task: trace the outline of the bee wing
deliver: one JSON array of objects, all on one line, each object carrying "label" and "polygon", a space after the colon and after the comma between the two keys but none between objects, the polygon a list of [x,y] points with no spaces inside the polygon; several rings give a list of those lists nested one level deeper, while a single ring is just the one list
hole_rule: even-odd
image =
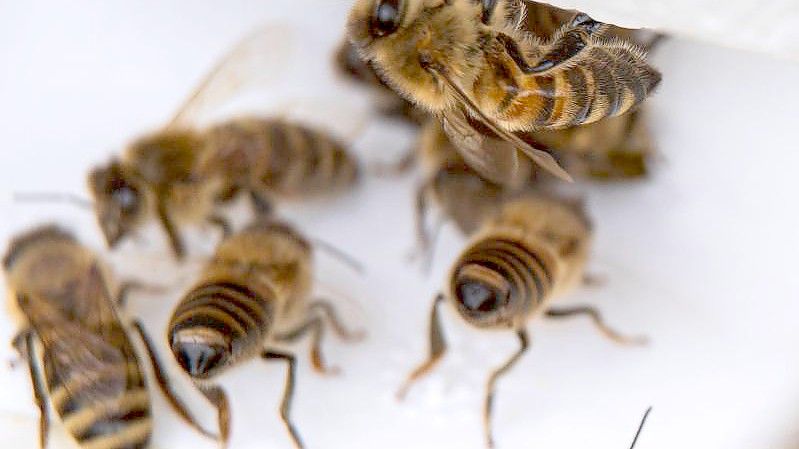
[{"label": "bee wing", "polygon": [[291,28],[285,25],[269,24],[255,30],[240,41],[222,57],[183,103],[168,124],[167,128],[183,128],[190,127],[204,113],[231,98],[248,85],[259,84],[267,84],[274,81],[283,68],[287,67],[294,41]]},{"label": "bee wing", "polygon": [[443,129],[452,143],[469,166],[479,173],[482,177],[497,184],[504,185],[513,184],[513,180],[518,176],[519,164],[516,149],[499,146],[489,149],[484,146],[485,136],[471,126],[461,109],[457,109],[442,114],[440,118]]},{"label": "bee wing", "polygon": [[127,380],[127,371],[126,360],[122,352],[99,336],[85,329],[70,324],[65,328],[61,328],[59,341],[50,341],[46,343],[51,350],[48,352],[54,375],[71,395],[79,395],[98,401],[106,398],[119,396],[125,391]]},{"label": "bee wing", "polygon": [[503,129],[494,121],[490,117],[486,116],[468,96],[465,92],[455,81],[451,79],[447,73],[434,67],[429,68],[435,74],[450,87],[455,96],[461,104],[464,107],[499,137],[509,142],[525,154],[535,163],[559,178],[569,182],[574,182],[571,177],[557,162],[550,154],[545,151],[535,148],[514,134]]},{"label": "bee wing", "polygon": [[[55,383],[62,385],[71,396],[80,397],[81,401],[98,401],[124,393],[127,381],[127,372],[126,359],[121,350],[90,329],[73,320],[66,317],[46,300],[35,295],[17,294],[17,301],[21,304],[29,304],[26,308],[40,340],[45,348],[44,357],[48,378],[53,378]],[[118,323],[112,323],[107,326],[118,326]]]},{"label": "bee wing", "polygon": [[99,402],[124,394],[127,382],[127,368],[126,359],[122,351],[94,332],[72,321],[67,320],[53,313],[46,312],[47,320],[37,327],[38,334],[46,350],[44,356],[48,376],[67,391],[70,397],[78,398],[82,402]]}]

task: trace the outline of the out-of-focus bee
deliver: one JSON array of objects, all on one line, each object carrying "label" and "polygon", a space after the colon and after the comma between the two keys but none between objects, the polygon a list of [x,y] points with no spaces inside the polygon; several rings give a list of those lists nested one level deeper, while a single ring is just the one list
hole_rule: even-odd
[{"label": "out-of-focus bee", "polygon": [[[36,403],[40,411],[40,446],[45,449],[49,427],[47,407],[48,398],[67,431],[82,449],[146,448],[152,433],[151,406],[144,373],[127,332],[120,319],[104,267],[92,252],[83,246],[69,233],[55,226],[45,226],[21,235],[12,241],[3,259],[3,264],[9,288],[9,306],[21,329],[13,341],[15,347],[28,364]],[[205,434],[168,387],[159,360],[149,352],[159,385],[170,403],[185,420]],[[137,322],[135,327],[151,352],[153,346]],[[36,341],[41,343],[43,372],[36,354]],[[126,288],[122,287],[117,302],[123,299]]]},{"label": "out-of-focus bee", "polygon": [[174,357],[199,388],[217,406],[220,431],[223,441],[227,441],[230,433],[228,395],[213,382],[220,373],[251,358],[280,359],[288,363],[286,385],[280,412],[295,444],[302,448],[301,438],[289,418],[295,378],[295,355],[273,349],[273,345],[293,341],[309,332],[313,336],[311,359],[316,370],[327,371],[320,348],[326,318],[337,334],[346,339],[358,338],[357,334],[348,332],[339,322],[331,305],[325,300],[308,301],[312,285],[312,249],[308,241],[288,225],[277,222],[261,220],[221,242],[213,258],[205,268],[198,283],[186,294],[175,310],[169,324],[168,337]]},{"label": "out-of-focus bee", "polygon": [[268,212],[271,199],[302,198],[335,193],[351,187],[358,179],[358,165],[352,154],[335,138],[325,131],[282,119],[247,117],[234,119],[202,129],[193,126],[192,118],[215,97],[224,97],[230,94],[224,82],[241,74],[241,59],[256,51],[274,52],[275,42],[282,42],[285,38],[272,29],[250,37],[237,46],[206,78],[165,128],[134,142],[121,157],[92,170],[88,179],[98,221],[108,243],[112,247],[135,230],[152,215],[156,215],[167,233],[175,255],[180,258],[186,251],[177,229],[180,224],[208,221],[220,225],[227,231],[224,220],[216,212],[217,203],[231,198],[238,192],[248,192],[258,212]]},{"label": "out-of-focus bee", "polygon": [[412,383],[430,371],[446,352],[446,344],[440,323],[439,305],[447,298],[463,320],[476,328],[488,330],[513,330],[520,341],[520,349],[503,365],[490,374],[485,395],[484,422],[488,447],[494,447],[491,428],[492,405],[496,381],[516,363],[527,349],[529,340],[526,325],[532,319],[542,315],[555,318],[588,315],[606,336],[618,342],[624,343],[637,341],[620,336],[604,324],[596,310],[590,307],[556,309],[549,306],[553,299],[566,293],[581,282],[588,253],[591,233],[590,225],[581,208],[564,201],[538,195],[525,193],[517,198],[506,202],[495,217],[487,222],[461,254],[453,266],[445,292],[438,294],[433,304],[430,321],[430,354],[428,360],[412,372],[397,394],[402,399]]},{"label": "out-of-focus bee", "polygon": [[639,109],[592,124],[558,130],[531,132],[533,139],[554,149],[570,171],[595,179],[603,180],[639,178],[646,175],[648,171],[647,162],[655,152],[644,111]]},{"label": "out-of-focus bee", "polygon": [[518,25],[524,15],[524,3],[517,0],[503,0],[476,2],[469,0],[358,0],[352,9],[348,23],[348,36],[364,58],[372,62],[392,88],[416,104],[437,115],[464,158],[488,179],[500,183],[512,177],[518,168],[517,151],[485,152],[482,143],[485,137],[473,124],[478,121],[498,136],[511,142],[539,165],[564,179],[571,179],[548,153],[519,138],[514,132],[562,128],[595,122],[603,118],[623,114],[643,101],[660,82],[660,74],[646,63],[644,51],[626,40],[604,38],[607,26],[580,13],[544,43]]}]

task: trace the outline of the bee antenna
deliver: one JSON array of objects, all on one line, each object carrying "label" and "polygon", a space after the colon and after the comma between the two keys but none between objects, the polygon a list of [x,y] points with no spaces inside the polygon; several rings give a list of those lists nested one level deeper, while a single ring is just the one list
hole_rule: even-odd
[{"label": "bee antenna", "polygon": [[339,249],[331,244],[317,238],[312,238],[313,245],[324,251],[329,255],[337,259],[354,270],[357,274],[362,275],[364,274],[364,269],[361,263],[357,261],[354,257]]},{"label": "bee antenna", "polygon": [[94,203],[90,200],[71,193],[47,192],[13,192],[13,202],[35,202],[58,203],[68,203],[79,207],[83,209],[90,210],[94,208]]},{"label": "bee antenna", "polygon": [[634,449],[635,446],[643,428],[649,415],[652,410],[652,409],[651,405],[646,411],[644,414],[636,433],[633,441],[630,447],[630,449]]},{"label": "bee antenna", "polygon": [[445,219],[439,216],[438,220],[435,223],[433,228],[432,237],[429,243],[429,247],[424,250],[422,266],[422,270],[425,275],[429,277],[431,273],[432,267],[435,257],[435,252],[438,240],[445,222]]}]

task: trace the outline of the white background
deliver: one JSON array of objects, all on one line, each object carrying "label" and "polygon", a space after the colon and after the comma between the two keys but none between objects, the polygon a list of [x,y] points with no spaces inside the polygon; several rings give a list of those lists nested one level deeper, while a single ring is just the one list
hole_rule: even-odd
[{"label": "white background", "polygon": [[555,0],[550,2],[564,8],[575,8],[590,12],[596,19],[631,27],[649,26],[710,42],[719,43],[737,48],[752,49],[799,60],[799,3],[795,0],[775,0],[761,1],[739,0]]},{"label": "white background", "polygon": [[[660,156],[652,178],[636,184],[583,186],[598,233],[590,270],[607,281],[563,299],[561,304],[588,303],[598,306],[612,325],[630,333],[648,333],[653,343],[647,348],[621,348],[601,338],[586,321],[531,323],[533,349],[499,385],[496,410],[498,448],[627,448],[645,407],[655,406],[638,448],[790,448],[799,443],[799,313],[797,263],[799,236],[797,116],[799,65],[756,54],[708,46],[676,38],[664,44],[652,58],[665,75],[661,90],[649,103]],[[343,133],[355,135],[368,111],[368,97],[330,74],[329,53],[339,40],[348,2],[230,1],[4,2],[0,21],[0,235],[5,237],[43,220],[58,220],[100,251],[102,246],[91,214],[67,205],[13,204],[12,192],[45,190],[84,193],[84,175],[90,167],[121,151],[129,140],[162,124],[215,60],[246,31],[268,22],[287,23],[295,29],[293,60],[274,69],[278,82],[268,88],[259,110],[285,112],[285,104],[300,103],[289,110]],[[444,316],[452,350],[440,368],[413,390],[405,403],[396,403],[392,395],[407,371],[420,361],[426,351],[425,324],[431,299],[462,242],[448,227],[441,240],[432,275],[425,277],[404,259],[413,242],[411,218],[413,176],[384,180],[368,174],[359,189],[338,201],[285,208],[284,212],[306,231],[356,255],[369,269],[361,278],[323,255],[318,258],[319,291],[335,298],[351,324],[367,328],[370,338],[357,346],[327,339],[326,356],[344,370],[340,377],[326,378],[312,372],[305,353],[307,341],[297,347],[300,359],[294,419],[309,448],[483,448],[480,407],[486,373],[516,349],[513,336],[481,333],[464,327],[449,310]],[[152,232],[107,257],[121,278],[135,277],[174,287],[169,295],[132,297],[130,315],[143,317],[166,359],[171,359],[162,337],[170,311],[215,241],[213,230],[194,229],[191,261],[181,268],[171,263],[160,233]],[[291,447],[277,412],[284,374],[283,366],[253,362],[223,378],[233,404],[233,448]],[[10,370],[4,362],[14,356],[8,345],[0,345],[0,436],[5,447],[32,448],[37,444],[35,413],[25,368]],[[393,125],[371,121],[355,146],[365,164],[395,158],[413,141],[410,131]],[[154,447],[179,449],[217,446],[190,430],[156,396]],[[212,414],[172,366],[175,380],[209,428],[214,425]],[[72,447],[56,423],[50,447]],[[11,339],[15,325],[1,316],[0,341]]]}]

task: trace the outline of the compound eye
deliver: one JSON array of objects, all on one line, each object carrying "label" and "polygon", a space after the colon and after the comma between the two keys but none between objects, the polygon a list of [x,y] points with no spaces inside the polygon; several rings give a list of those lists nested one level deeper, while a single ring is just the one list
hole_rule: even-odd
[{"label": "compound eye", "polygon": [[381,37],[386,36],[394,32],[398,29],[401,22],[400,11],[400,0],[379,0],[376,5],[373,17],[371,23],[371,33],[376,36]]},{"label": "compound eye", "polygon": [[458,288],[458,295],[460,300],[467,310],[474,312],[488,312],[496,310],[506,303],[506,296],[497,290],[486,285],[480,282],[469,281],[461,284]]},{"label": "compound eye", "polygon": [[129,187],[125,186],[114,190],[112,194],[114,200],[120,207],[124,213],[130,213],[135,212],[138,207],[139,202],[138,193]]}]

